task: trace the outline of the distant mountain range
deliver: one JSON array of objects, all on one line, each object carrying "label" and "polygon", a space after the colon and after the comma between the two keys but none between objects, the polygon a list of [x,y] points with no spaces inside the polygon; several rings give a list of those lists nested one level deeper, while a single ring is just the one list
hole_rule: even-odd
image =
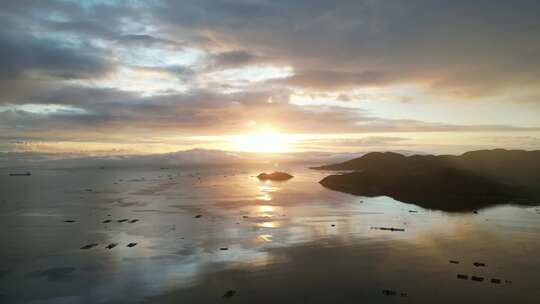
[{"label": "distant mountain range", "polygon": [[[87,156],[78,154],[65,154],[22,152],[24,153],[0,153],[0,168],[28,168],[37,167],[60,168],[70,168],[115,167],[180,167],[203,166],[221,166],[274,163],[295,163],[311,165],[327,162],[339,162],[364,155],[368,152],[346,153],[312,152],[278,153],[257,153],[202,149],[193,149],[189,150],[158,154],[134,155]],[[400,151],[408,155],[416,152],[409,151]]]},{"label": "distant mountain range", "polygon": [[401,154],[389,152],[374,152],[345,162],[317,167],[313,169],[326,170],[355,171],[342,174],[326,176],[320,183],[330,189],[363,196],[389,196],[397,200],[418,205],[426,208],[453,211],[466,211],[501,203],[524,204],[540,204],[540,151],[529,151],[494,149],[468,152],[458,156],[450,155],[417,155],[405,156]]}]

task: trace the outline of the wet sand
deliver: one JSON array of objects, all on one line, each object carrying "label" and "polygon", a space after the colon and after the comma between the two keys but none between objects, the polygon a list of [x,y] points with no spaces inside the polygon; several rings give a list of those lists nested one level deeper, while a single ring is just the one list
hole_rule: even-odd
[{"label": "wet sand", "polygon": [[[287,182],[259,181],[255,176],[268,168],[208,170],[149,169],[59,170],[33,170],[29,177],[11,177],[0,169],[0,303],[213,303],[225,301],[240,303],[452,303],[539,303],[540,261],[537,257],[540,247],[540,207],[500,206],[468,213],[450,213],[426,210],[411,204],[404,204],[385,197],[367,198],[331,191],[317,183],[326,173],[299,168],[277,168],[296,176]],[[373,227],[392,227],[400,230],[373,229]],[[484,280],[472,280],[473,276]]]}]

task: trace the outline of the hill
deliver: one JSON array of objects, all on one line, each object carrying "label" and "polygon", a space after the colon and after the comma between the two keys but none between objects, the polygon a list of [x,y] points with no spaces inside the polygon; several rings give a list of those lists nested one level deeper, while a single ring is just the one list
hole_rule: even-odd
[{"label": "hill", "polygon": [[533,204],[540,199],[540,151],[528,151],[495,149],[468,152],[459,156],[447,155],[417,155],[407,156],[390,152],[375,152],[341,163],[313,168],[323,170],[345,170],[354,172],[328,176],[319,182],[330,189],[363,196],[378,196],[385,195],[404,202],[413,203],[426,208],[453,211],[472,210],[496,204],[508,203],[519,204]]}]

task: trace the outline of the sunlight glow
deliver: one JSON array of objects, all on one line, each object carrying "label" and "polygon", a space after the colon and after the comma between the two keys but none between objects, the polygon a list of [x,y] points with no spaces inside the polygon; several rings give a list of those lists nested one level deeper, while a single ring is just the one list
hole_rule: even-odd
[{"label": "sunlight glow", "polygon": [[235,150],[249,152],[277,153],[288,152],[290,151],[290,145],[292,141],[291,137],[284,134],[276,133],[271,129],[267,129],[261,132],[251,134],[235,136],[232,140],[235,146]]},{"label": "sunlight glow", "polygon": [[260,212],[265,213],[270,213],[274,210],[273,206],[267,205],[263,205],[259,207]]}]

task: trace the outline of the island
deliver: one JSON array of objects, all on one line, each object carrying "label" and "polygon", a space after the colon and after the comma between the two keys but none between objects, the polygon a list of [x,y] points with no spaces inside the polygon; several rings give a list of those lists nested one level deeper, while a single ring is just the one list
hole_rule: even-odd
[{"label": "island", "polygon": [[341,163],[312,168],[317,170],[348,171],[344,173],[329,175],[321,180],[320,184],[329,189],[367,197],[380,196],[388,196],[402,202],[415,204],[424,208],[448,211],[469,211],[498,204],[540,205],[540,151],[529,151],[496,149],[467,152],[461,155],[415,155],[407,156],[391,152],[376,152],[368,153],[361,157]]},{"label": "island", "polygon": [[281,181],[289,180],[289,179],[293,178],[293,176],[287,173],[283,172],[273,172],[269,173],[261,173],[256,177],[260,180],[264,180]]}]

